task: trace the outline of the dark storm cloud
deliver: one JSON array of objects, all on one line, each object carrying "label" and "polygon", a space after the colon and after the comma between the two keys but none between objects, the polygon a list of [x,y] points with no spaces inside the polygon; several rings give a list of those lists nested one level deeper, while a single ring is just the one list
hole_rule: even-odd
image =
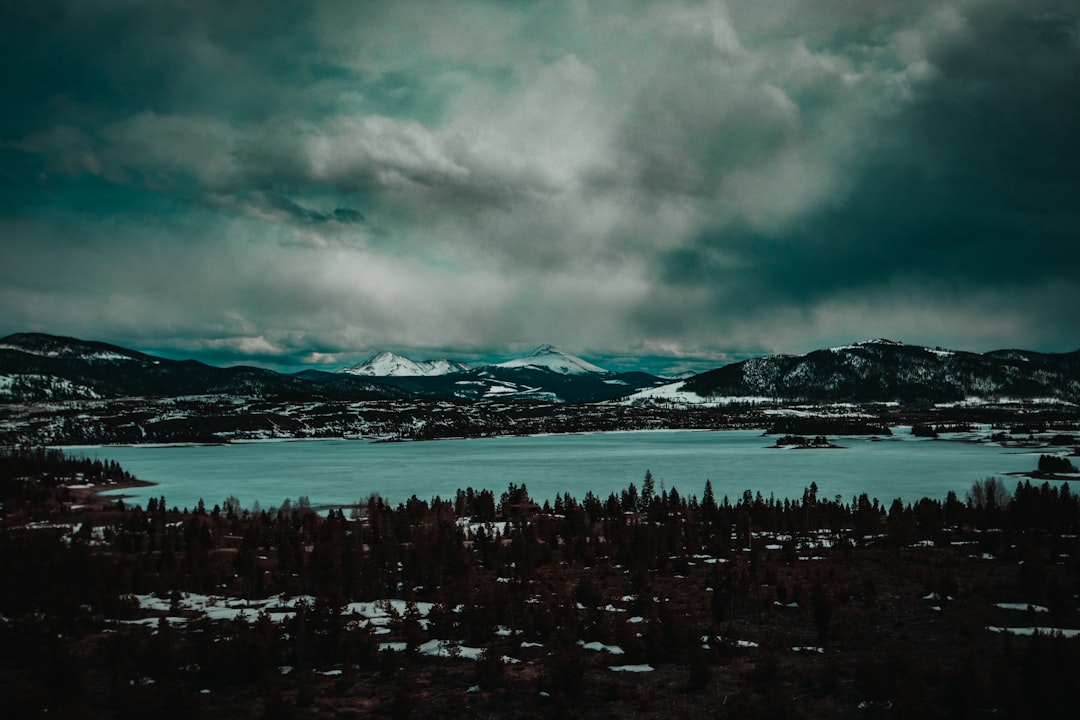
[{"label": "dark storm cloud", "polygon": [[97,118],[116,118],[151,106],[161,113],[206,114],[243,117],[272,111],[288,100],[280,95],[281,83],[302,79],[313,40],[304,28],[309,12],[303,4],[241,0],[229,3],[164,1],[145,3],[134,0],[43,0],[32,3],[5,3],[5,53],[20,60],[23,73],[6,73],[3,81],[22,113],[6,114],[5,129],[14,125],[37,126],[73,110]]},{"label": "dark storm cloud", "polygon": [[[758,321],[786,306],[798,317],[813,318],[806,310],[828,305],[831,298],[855,295],[918,315],[934,307],[943,315],[977,302],[986,304],[986,316],[1022,306],[1028,327],[1025,339],[1067,349],[1078,342],[1064,310],[1080,299],[1073,280],[1080,269],[1080,248],[1071,238],[1080,237],[1080,163],[1080,101],[1080,24],[1077,12],[1058,4],[970,4],[952,29],[924,32],[925,67],[908,80],[905,103],[873,126],[875,136],[859,138],[870,150],[853,165],[849,190],[838,203],[825,203],[801,213],[798,224],[780,233],[762,233],[746,227],[705,232],[661,256],[659,279],[672,286],[719,286],[712,296],[715,311],[736,310]],[[910,294],[908,307],[889,296]],[[1036,302],[1031,295],[1050,290]]]},{"label": "dark storm cloud", "polygon": [[0,80],[6,111],[0,115],[0,289],[11,330],[40,329],[184,348],[221,357],[296,358],[315,348],[321,359],[381,346],[487,351],[551,341],[580,352],[722,359],[762,350],[799,350],[873,335],[981,349],[1010,344],[1061,350],[1077,345],[1066,309],[1078,303],[1080,172],[1080,21],[1073,3],[1047,0],[691,2],[419,3],[47,1],[4,5],[0,39],[5,66],[21,68]]}]

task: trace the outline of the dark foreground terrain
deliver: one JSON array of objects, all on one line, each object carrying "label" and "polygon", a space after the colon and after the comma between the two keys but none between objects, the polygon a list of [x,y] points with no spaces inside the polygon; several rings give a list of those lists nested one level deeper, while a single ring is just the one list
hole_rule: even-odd
[{"label": "dark foreground terrain", "polygon": [[881,505],[865,496],[844,501],[824,499],[810,486],[799,501],[771,501],[749,491],[739,498],[714,498],[708,485],[699,498],[634,477],[621,495],[569,497],[537,507],[524,487],[511,486],[498,497],[485,490],[391,507],[376,499],[320,517],[304,501],[251,514],[229,498],[192,509],[170,508],[165,497],[139,508],[97,498],[93,491],[135,481],[114,464],[71,459],[56,451],[20,449],[0,455],[0,687],[5,717],[361,718],[370,717],[1073,718],[1080,665],[1080,502],[1063,481],[981,482],[968,496]]}]

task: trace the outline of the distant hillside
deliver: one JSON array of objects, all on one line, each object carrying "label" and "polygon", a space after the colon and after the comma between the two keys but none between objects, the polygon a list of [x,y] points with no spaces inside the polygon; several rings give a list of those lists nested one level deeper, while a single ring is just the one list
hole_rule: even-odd
[{"label": "distant hillside", "polygon": [[193,360],[173,361],[102,343],[35,333],[11,335],[0,340],[0,400],[20,402],[141,396],[160,397],[223,394],[290,397],[326,397],[356,399],[396,398],[406,394],[400,389],[363,379],[326,373],[307,375],[288,375],[253,367],[216,368]]},{"label": "distant hillside", "polygon": [[706,372],[680,383],[673,383],[628,399],[686,402],[731,399],[821,402],[898,402],[906,404],[934,404],[964,402],[997,402],[1009,400],[1033,400],[1080,403],[1080,353],[1046,354],[1020,350],[1003,350],[983,354],[908,345],[887,340],[874,340],[800,355],[780,355],[751,359]]}]

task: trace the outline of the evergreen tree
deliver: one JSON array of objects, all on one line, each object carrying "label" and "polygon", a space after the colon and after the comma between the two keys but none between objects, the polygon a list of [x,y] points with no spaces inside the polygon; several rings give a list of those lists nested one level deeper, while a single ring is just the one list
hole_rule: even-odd
[{"label": "evergreen tree", "polygon": [[643,511],[647,511],[651,505],[655,497],[655,482],[651,470],[646,470],[640,495],[640,505],[639,510]]},{"label": "evergreen tree", "polygon": [[703,496],[701,504],[701,508],[706,518],[711,521],[716,518],[717,507],[712,484],[710,479],[707,479],[705,485]]}]

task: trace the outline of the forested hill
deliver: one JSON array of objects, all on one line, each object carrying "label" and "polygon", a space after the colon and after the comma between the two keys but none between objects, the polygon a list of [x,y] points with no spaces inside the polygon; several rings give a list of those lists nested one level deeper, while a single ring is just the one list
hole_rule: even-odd
[{"label": "forested hill", "polygon": [[704,397],[751,397],[776,399],[782,401],[940,403],[968,401],[1033,400],[1080,403],[1080,353],[1046,354],[1020,350],[1004,350],[981,354],[916,346],[884,340],[876,340],[847,346],[815,351],[805,355],[778,355],[747,360],[698,375],[684,382],[678,390]]}]

